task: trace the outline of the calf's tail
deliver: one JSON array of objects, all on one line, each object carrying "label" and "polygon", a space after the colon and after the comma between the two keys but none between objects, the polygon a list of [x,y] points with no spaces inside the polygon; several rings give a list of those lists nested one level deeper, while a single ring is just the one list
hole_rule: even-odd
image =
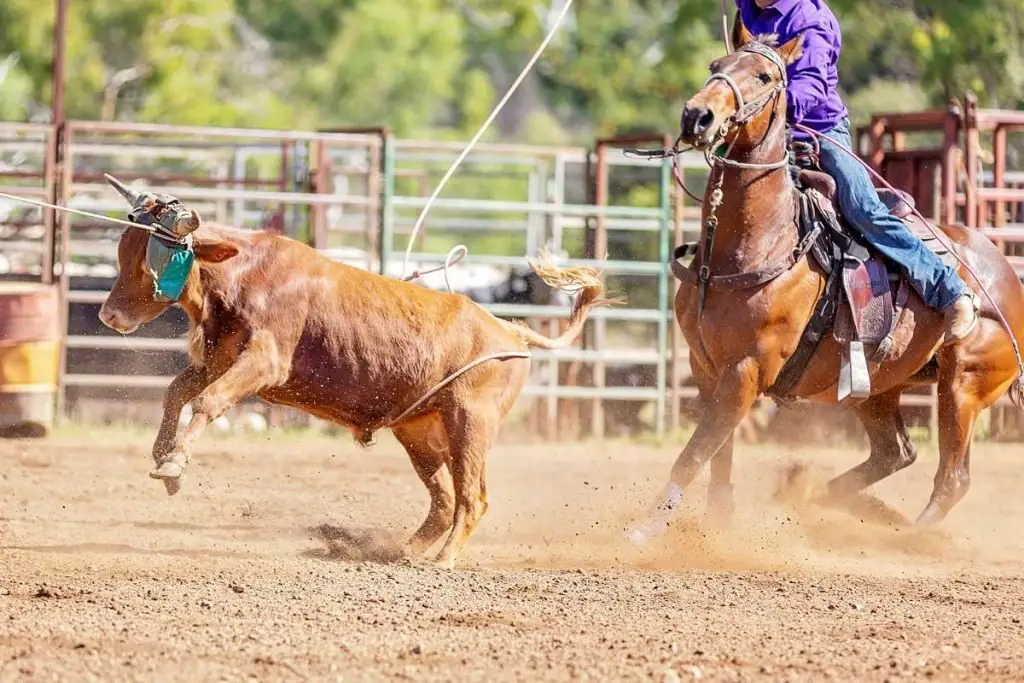
[{"label": "calf's tail", "polygon": [[546,337],[525,326],[503,321],[505,325],[513,329],[529,346],[551,350],[565,347],[572,343],[581,332],[591,309],[601,306],[624,304],[624,298],[606,298],[600,271],[596,268],[588,266],[559,268],[550,262],[546,255],[542,253],[537,261],[529,261],[530,268],[550,287],[566,291],[578,290],[569,319],[569,326],[563,334],[555,338]]}]

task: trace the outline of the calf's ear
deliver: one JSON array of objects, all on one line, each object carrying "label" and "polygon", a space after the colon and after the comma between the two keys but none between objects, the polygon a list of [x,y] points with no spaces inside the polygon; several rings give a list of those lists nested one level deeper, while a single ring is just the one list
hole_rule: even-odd
[{"label": "calf's ear", "polygon": [[196,258],[200,261],[210,263],[219,263],[227,260],[233,257],[239,253],[238,247],[231,243],[226,241],[207,239],[196,239],[193,246],[194,251]]}]

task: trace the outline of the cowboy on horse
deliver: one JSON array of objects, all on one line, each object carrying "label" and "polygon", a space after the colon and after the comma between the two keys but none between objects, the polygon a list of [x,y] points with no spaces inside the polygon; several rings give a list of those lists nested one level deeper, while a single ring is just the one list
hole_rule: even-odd
[{"label": "cowboy on horse", "polygon": [[[946,314],[946,341],[952,343],[965,339],[977,327],[979,302],[953,268],[943,263],[938,256],[907,228],[906,223],[890,211],[880,199],[866,170],[850,154],[828,140],[820,139],[819,162],[823,170],[837,180],[837,203],[846,220],[886,258],[902,267],[910,283],[927,305]],[[735,0],[743,26],[753,35],[775,35],[780,46],[803,34],[802,55],[787,67],[788,85],[786,90],[788,123],[805,125],[852,150],[849,114],[839,95],[837,65],[842,45],[841,31],[837,19],[824,0]],[[794,128],[792,140],[810,142],[811,135]]]},{"label": "cowboy on horse", "polygon": [[[1024,286],[1002,251],[982,234],[957,224],[934,226],[913,208],[913,199],[890,188],[876,190],[852,149],[847,111],[837,93],[837,62],[842,40],[836,19],[823,0],[733,0],[740,11],[733,38],[737,49],[711,63],[709,80],[683,107],[679,142],[702,151],[712,170],[703,199],[701,240],[677,246],[669,266],[682,285],[675,298],[675,317],[690,350],[690,366],[701,408],[695,429],[673,465],[669,480],[644,518],[626,534],[636,544],[665,533],[680,510],[685,488],[709,465],[707,505],[712,522],[727,522],[733,509],[732,475],[734,432],[760,395],[787,401],[801,399],[845,405],[857,414],[871,442],[869,458],[815,489],[813,499],[839,502],[912,464],[917,454],[900,412],[901,394],[911,386],[937,385],[939,460],[931,497],[917,523],[938,524],[970,489],[970,440],[979,414],[1005,394],[1024,410],[1024,367],[1019,348],[1024,339]],[[974,290],[986,293],[984,309]]]}]

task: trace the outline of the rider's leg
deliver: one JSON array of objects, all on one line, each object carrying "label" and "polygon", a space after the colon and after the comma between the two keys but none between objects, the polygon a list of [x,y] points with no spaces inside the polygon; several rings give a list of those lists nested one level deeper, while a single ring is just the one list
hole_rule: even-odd
[{"label": "rider's leg", "polygon": [[[844,216],[874,246],[887,258],[903,267],[912,286],[930,307],[947,314],[947,341],[956,341],[964,338],[973,331],[977,323],[977,300],[966,286],[955,270],[946,265],[915,235],[911,232],[902,220],[892,215],[879,198],[867,172],[850,154],[828,141],[819,138],[821,167],[837,180],[837,201]],[[841,124],[828,133],[829,137],[845,146],[847,150],[852,148],[848,120],[844,120]]]}]

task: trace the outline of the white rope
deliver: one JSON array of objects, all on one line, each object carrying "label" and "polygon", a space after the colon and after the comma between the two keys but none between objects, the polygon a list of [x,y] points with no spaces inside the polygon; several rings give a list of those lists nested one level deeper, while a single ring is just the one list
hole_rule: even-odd
[{"label": "white rope", "polygon": [[729,0],[722,0],[722,15],[721,20],[722,36],[726,51],[727,54],[731,54],[733,50],[729,28],[729,18],[728,14]]},{"label": "white rope", "polygon": [[48,208],[93,218],[153,233],[157,232],[153,227],[103,215],[59,205],[39,200],[32,199],[25,197],[0,192],[0,197],[41,207]]},{"label": "white rope", "polygon": [[447,377],[432,388],[423,396],[405,410],[397,417],[389,422],[385,428],[398,423],[427,401],[448,384],[469,370],[487,361],[502,358],[532,358],[531,353],[519,351],[505,351],[492,353],[478,358]]},{"label": "white rope", "polygon": [[[534,54],[503,97],[495,107],[466,147],[460,154],[448,170],[424,206],[412,230],[403,262],[402,279],[407,279],[406,274],[411,253],[419,231],[427,213],[452,175],[499,113],[532,68],[554,36],[573,3],[573,0],[564,0],[564,4],[551,29]],[[447,281],[447,272],[448,262],[445,267]],[[459,245],[464,250],[465,246]]]}]

